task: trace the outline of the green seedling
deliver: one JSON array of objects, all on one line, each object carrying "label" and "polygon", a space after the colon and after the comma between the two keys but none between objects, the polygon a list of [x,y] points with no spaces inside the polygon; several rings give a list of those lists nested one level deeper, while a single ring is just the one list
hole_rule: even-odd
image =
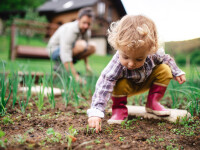
[{"label": "green seedling", "polygon": [[89,145],[84,148],[88,149],[92,149],[94,147],[91,145]]},{"label": "green seedling", "polygon": [[199,69],[196,68],[196,71],[195,69],[191,69],[190,72],[189,77],[186,83],[183,84],[185,85],[179,85],[177,82],[173,81],[171,82],[169,86],[168,91],[172,100],[172,108],[177,108],[181,105],[186,107],[184,108],[187,109],[193,117],[196,113],[198,115],[200,111],[200,106],[199,108],[200,102],[199,98],[200,96],[200,91],[199,84],[198,84],[200,80],[200,74]]},{"label": "green seedling", "polygon": [[52,137],[48,137],[46,138],[47,142],[54,143],[56,143],[60,142],[60,141],[62,137],[60,133],[56,132],[55,132],[53,128],[49,128],[46,133],[48,134],[46,135],[52,135]]},{"label": "green seedling", "polygon": [[69,102],[69,99],[71,99],[73,91],[72,86],[72,81],[73,79],[71,75],[65,71],[64,67],[65,66],[61,65],[62,69],[60,70],[62,70],[61,74],[59,74],[56,72],[54,72],[57,76],[61,82],[62,86],[62,87],[64,90],[62,94],[65,104],[65,106],[67,106]]},{"label": "green seedling", "polygon": [[46,83],[45,78],[45,74],[42,80],[43,81],[43,85],[41,89],[41,82],[40,85],[40,91],[38,95],[38,100],[36,102],[36,106],[37,106],[39,111],[41,112],[42,108],[43,110],[44,102],[44,90],[46,86],[45,83]]},{"label": "green seedling", "polygon": [[[53,72],[54,76],[56,76],[60,79],[62,86],[63,90],[64,88],[64,93],[62,93],[62,95],[64,99],[65,101],[66,99],[65,103],[66,107],[68,103],[66,92],[66,85],[63,79],[60,74],[56,73],[58,72]],[[51,105],[52,103],[52,108],[55,104],[54,96],[53,89],[53,79],[50,79],[51,87],[51,92],[52,93],[48,94],[49,101]],[[51,78],[53,78],[52,76]]]},{"label": "green seedling", "polygon": [[104,131],[107,132],[110,134],[108,135],[112,135],[112,133],[114,129],[113,127],[107,126],[106,130]]},{"label": "green seedling", "polygon": [[31,114],[29,112],[27,115],[28,120],[29,119],[31,118]]},{"label": "green seedling", "polygon": [[155,136],[151,136],[148,140],[147,138],[146,140],[149,144],[157,142],[156,141]]},{"label": "green seedling", "polygon": [[26,130],[26,134],[30,133],[29,134],[35,133],[33,132],[35,131],[34,128],[29,129],[27,132]]},{"label": "green seedling", "polygon": [[86,128],[86,133],[88,136],[89,132],[89,125],[87,125]]},{"label": "green seedling", "polygon": [[164,138],[159,138],[158,141],[161,142],[165,141]]},{"label": "green seedling", "polygon": [[102,142],[98,139],[97,138],[94,142],[94,143],[99,144]]},{"label": "green seedling", "polygon": [[5,148],[5,143],[7,143],[7,139],[3,140],[5,141],[1,140],[1,138],[5,136],[5,132],[1,130],[0,129],[0,146],[4,148]]},{"label": "green seedling", "polygon": [[[25,113],[26,108],[28,105],[29,101],[31,97],[31,91],[32,85],[33,85],[35,80],[35,76],[34,75],[33,79],[30,71],[28,75],[25,75],[24,79],[23,77],[22,79],[23,83],[23,87],[26,88],[27,88],[26,93],[26,98],[24,92],[24,90],[22,96],[21,100],[19,97],[18,99],[16,95],[17,93],[17,87],[16,83],[17,85],[19,81],[18,80],[13,83],[13,90],[15,99],[18,100],[22,113]],[[13,108],[15,103],[16,102],[13,102]]]},{"label": "green seedling", "polygon": [[86,135],[93,134],[95,133],[95,128],[89,128],[89,125],[87,125],[86,128]]},{"label": "green seedling", "polygon": [[78,133],[78,131],[77,130],[73,128],[72,124],[68,129],[68,132],[64,132],[67,134],[66,139],[68,143],[68,149],[72,149],[71,145],[73,144],[71,143],[76,141],[75,135],[79,134]]},{"label": "green seedling", "polygon": [[13,83],[12,81],[13,91],[13,105],[12,103],[13,109],[17,100],[18,84],[19,82],[19,77],[17,71],[16,73],[12,73],[12,77]]},{"label": "green seedling", "polygon": [[[53,88],[53,68],[52,61],[53,63],[52,58],[53,57],[50,57],[51,65],[51,70],[50,79],[51,93],[49,94],[47,94],[49,102],[51,105],[52,109],[55,108],[55,102]],[[43,80],[43,85],[45,81],[46,83],[46,79],[44,82]]]},{"label": "green seedling", "polygon": [[7,125],[12,124],[14,123],[12,119],[11,120],[10,116],[7,116],[3,117],[3,118],[2,122],[3,120],[3,124]]},{"label": "green seedling", "polygon": [[166,150],[178,150],[179,148],[170,144],[171,145],[167,145],[166,147]]},{"label": "green seedling", "polygon": [[160,122],[159,121],[158,126],[162,127],[160,126],[165,126],[167,124],[164,122]]},{"label": "green seedling", "polygon": [[134,129],[134,127],[131,127],[133,122],[133,121],[137,121],[134,119],[132,120],[127,120],[129,121],[124,120],[121,124],[122,128],[126,127],[124,128],[128,129]]},{"label": "green seedling", "polygon": [[119,137],[120,142],[121,141],[124,141],[126,137]]},{"label": "green seedling", "polygon": [[[9,80],[6,80],[5,75],[5,61],[4,63],[1,59],[3,67],[3,73],[1,78],[0,76],[0,111],[1,115],[5,115],[6,111],[6,108],[5,108],[8,101],[10,97],[11,93],[11,83],[12,83],[9,77]],[[6,96],[7,84],[9,88],[9,90],[8,88],[9,92],[8,96]]]},{"label": "green seedling", "polygon": [[31,97],[31,89],[35,81],[35,75],[34,75],[33,79],[31,74],[30,71],[28,76],[25,76],[25,83],[26,87],[28,87],[26,98],[26,100],[23,105],[23,109],[25,113],[26,106],[27,108],[29,101]]},{"label": "green seedling", "polygon": [[26,136],[18,135],[16,135],[15,139],[17,143],[22,144],[24,144],[26,141]]}]

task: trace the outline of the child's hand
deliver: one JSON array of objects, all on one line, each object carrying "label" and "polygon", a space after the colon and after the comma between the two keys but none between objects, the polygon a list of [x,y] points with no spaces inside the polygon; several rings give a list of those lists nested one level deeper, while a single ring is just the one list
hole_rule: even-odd
[{"label": "child's hand", "polygon": [[186,80],[185,75],[182,75],[175,77],[175,80],[179,82],[179,84],[183,84]]},{"label": "child's hand", "polygon": [[96,129],[96,133],[99,133],[97,132],[101,131],[101,118],[97,117],[91,117],[88,119],[89,127],[94,128]]}]

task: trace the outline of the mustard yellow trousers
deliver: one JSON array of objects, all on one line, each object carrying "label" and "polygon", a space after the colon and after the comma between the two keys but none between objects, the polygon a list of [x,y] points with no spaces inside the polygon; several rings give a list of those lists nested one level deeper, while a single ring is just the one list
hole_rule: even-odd
[{"label": "mustard yellow trousers", "polygon": [[117,81],[116,85],[115,86],[113,91],[112,96],[117,97],[130,96],[140,94],[145,92],[150,89],[150,88],[152,84],[156,84],[158,85],[167,87],[171,79],[173,78],[170,67],[168,65],[164,64],[159,64],[161,65],[156,66],[152,71],[151,75],[141,84],[136,84],[130,79],[123,78]]}]

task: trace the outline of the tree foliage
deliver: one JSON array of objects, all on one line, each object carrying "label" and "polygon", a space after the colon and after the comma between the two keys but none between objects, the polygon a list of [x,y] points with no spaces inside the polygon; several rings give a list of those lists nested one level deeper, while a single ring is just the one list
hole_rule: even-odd
[{"label": "tree foliage", "polygon": [[29,9],[35,9],[44,3],[47,0],[0,0],[0,12],[7,11],[5,12],[10,11],[25,11]]}]

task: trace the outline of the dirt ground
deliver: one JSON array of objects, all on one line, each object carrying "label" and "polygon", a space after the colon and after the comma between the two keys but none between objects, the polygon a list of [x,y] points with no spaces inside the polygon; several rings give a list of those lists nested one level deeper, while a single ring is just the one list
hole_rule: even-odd
[{"label": "dirt ground", "polygon": [[[61,98],[57,98],[56,107],[55,109],[51,109],[50,105],[46,103],[44,108],[40,113],[38,110],[33,99],[29,104],[24,115],[19,109],[18,103],[14,109],[9,106],[7,112],[11,115],[7,115],[7,122],[5,116],[0,118],[1,120],[0,127],[6,134],[1,140],[6,141],[1,149],[11,150],[12,149],[18,150],[37,149],[56,149],[60,150],[67,149],[83,150],[90,149],[104,149],[108,150],[123,149],[138,149],[142,150],[157,149],[165,149],[169,150],[176,149],[200,150],[200,120],[198,115],[193,120],[185,121],[184,125],[171,123],[164,121],[144,119],[140,117],[136,118],[129,118],[129,120],[121,125],[111,125],[107,124],[107,120],[110,118],[110,114],[106,113],[106,116],[102,123],[102,131],[97,134],[91,129],[88,128],[86,111],[89,107],[90,102],[81,102],[79,107],[68,104],[67,108],[63,103]],[[49,128],[53,128],[53,134],[48,134]],[[71,139],[73,143],[70,143]]]}]

